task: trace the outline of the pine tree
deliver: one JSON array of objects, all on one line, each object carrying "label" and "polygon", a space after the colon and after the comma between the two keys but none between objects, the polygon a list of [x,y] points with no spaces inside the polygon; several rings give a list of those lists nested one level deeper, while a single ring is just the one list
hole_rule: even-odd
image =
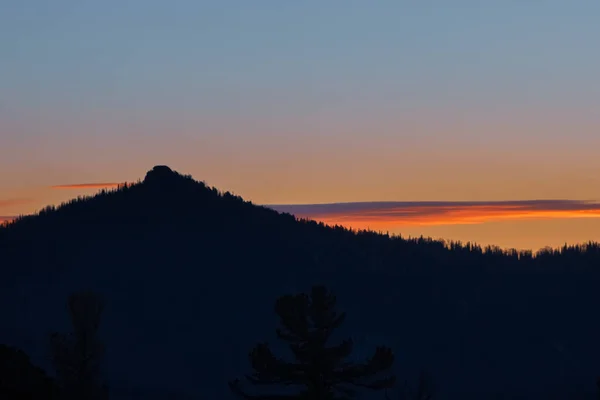
[{"label": "pine tree", "polygon": [[106,387],[100,381],[100,369],[104,348],[102,343],[98,338],[98,330],[103,308],[103,304],[100,298],[96,294],[89,292],[73,293],[68,300],[68,307],[74,332],[68,334],[56,333],[51,334],[51,344],[52,358],[56,371],[57,379],[61,387],[64,399],[90,400],[107,399],[108,395]]},{"label": "pine tree", "polygon": [[334,310],[336,305],[336,297],[323,286],[314,286],[309,297],[305,294],[283,296],[276,301],[275,310],[280,319],[281,327],[276,330],[278,338],[288,343],[296,361],[288,362],[275,356],[266,343],[260,343],[250,352],[249,357],[254,373],[245,377],[250,383],[259,386],[296,386],[299,390],[298,394],[272,395],[251,395],[242,390],[239,378],[230,383],[230,389],[241,397],[252,400],[307,399],[316,400],[327,400],[350,399],[354,397],[356,388],[365,388],[373,390],[380,390],[392,387],[395,381],[395,376],[389,373],[395,358],[391,349],[383,346],[377,347],[373,356],[363,363],[355,363],[347,360],[353,349],[353,342],[349,338],[336,345],[327,345],[332,333],[341,326],[345,318],[345,313],[338,313]]},{"label": "pine tree", "polygon": [[[400,389],[400,400],[432,400],[434,397],[434,387],[433,382],[430,376],[426,372],[422,371],[419,376],[417,384],[416,390],[412,389],[407,382],[404,383],[404,387]],[[386,392],[386,400],[390,400],[390,399]]]}]

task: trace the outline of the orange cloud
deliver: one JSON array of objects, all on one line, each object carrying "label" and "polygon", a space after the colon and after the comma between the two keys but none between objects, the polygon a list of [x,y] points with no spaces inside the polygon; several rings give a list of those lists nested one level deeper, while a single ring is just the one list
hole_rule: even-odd
[{"label": "orange cloud", "polygon": [[268,206],[278,211],[289,213],[301,218],[308,218],[332,225],[340,225],[360,229],[387,230],[405,226],[424,226],[458,224],[478,224],[497,221],[531,219],[584,218],[600,218],[600,203],[595,202],[572,200],[533,200],[527,201],[453,202],[381,202],[347,203],[300,205],[280,205]]},{"label": "orange cloud", "polygon": [[109,183],[89,183],[77,184],[59,185],[51,186],[52,189],[94,189],[107,188],[111,188],[118,187],[124,183],[120,183],[111,182]]}]

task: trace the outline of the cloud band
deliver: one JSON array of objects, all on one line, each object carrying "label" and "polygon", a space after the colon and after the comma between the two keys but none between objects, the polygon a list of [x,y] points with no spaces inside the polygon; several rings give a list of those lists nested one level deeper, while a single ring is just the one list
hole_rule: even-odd
[{"label": "cloud band", "polygon": [[89,183],[75,184],[59,185],[51,186],[52,189],[91,189],[112,188],[117,187],[125,183],[110,182],[108,183]]},{"label": "cloud band", "polygon": [[592,201],[566,200],[524,200],[519,201],[457,202],[366,202],[298,205],[273,205],[267,206],[281,212],[286,212],[301,218],[314,219],[328,224],[349,226],[359,229],[388,229],[396,227],[411,226],[461,224],[477,224],[508,220],[533,219],[578,218],[600,218],[600,203]]}]

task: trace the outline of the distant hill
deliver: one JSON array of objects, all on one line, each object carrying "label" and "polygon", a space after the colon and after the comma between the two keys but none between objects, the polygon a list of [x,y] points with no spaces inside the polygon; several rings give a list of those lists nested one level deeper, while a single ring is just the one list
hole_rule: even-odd
[{"label": "distant hill", "polygon": [[275,325],[273,302],[278,295],[305,290],[313,283],[327,283],[336,293],[349,318],[345,333],[356,338],[362,350],[379,343],[391,345],[396,351],[399,374],[412,377],[424,366],[438,383],[440,398],[482,399],[501,392],[512,398],[548,398],[549,393],[573,399],[580,393],[594,393],[595,376],[600,373],[600,320],[595,316],[600,305],[600,246],[595,243],[533,253],[480,247],[473,244],[447,243],[424,238],[410,239],[323,225],[257,206],[230,193],[217,190],[161,165],[149,171],[143,181],[42,210],[36,215],[22,217],[0,230],[0,342],[24,349],[38,365],[47,366],[47,333],[68,328],[65,300],[73,290],[90,289],[103,293],[107,303],[102,334],[107,347],[107,375],[120,392],[151,389],[200,395],[204,398],[230,398],[226,381],[247,371],[247,353],[256,341],[272,338]]}]

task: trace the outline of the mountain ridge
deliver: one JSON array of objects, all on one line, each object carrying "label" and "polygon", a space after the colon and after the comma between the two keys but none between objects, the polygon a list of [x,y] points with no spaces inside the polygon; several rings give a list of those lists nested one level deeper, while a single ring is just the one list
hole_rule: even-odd
[{"label": "mountain ridge", "polygon": [[[235,195],[228,191],[223,192],[216,188],[209,186],[203,181],[195,181],[191,175],[181,174],[164,165],[156,165],[145,174],[145,179],[132,183],[125,183],[116,188],[110,189],[103,189],[93,195],[80,196],[56,206],[48,206],[37,212],[30,215],[21,215],[14,218],[8,225],[24,220],[30,220],[37,217],[56,212],[82,202],[90,201],[99,196],[113,195],[133,187],[144,186],[152,188],[155,195],[161,190],[171,190],[179,188],[190,187],[195,184],[204,189],[206,193],[219,196],[227,200],[232,200],[242,202],[257,208],[273,210],[286,218],[295,218],[301,222],[310,224],[312,220],[305,218],[296,218],[284,209],[290,205],[279,204],[258,205],[244,200],[241,196]],[[515,255],[528,257],[532,257],[565,251],[584,251],[589,248],[595,248],[600,245],[596,242],[591,241],[581,244],[567,245],[553,249],[545,248],[537,251],[529,250],[518,250],[510,248],[503,249],[498,246],[492,245],[482,246],[474,242],[466,242],[428,238],[423,236],[416,238],[406,238],[399,235],[392,235],[378,231],[348,228],[337,225],[331,227],[337,230],[341,229],[355,233],[375,234],[388,238],[411,242],[432,243],[453,248],[461,248],[485,252],[504,253],[511,256]],[[317,206],[335,204],[355,204],[398,203],[396,202],[341,202],[337,203],[309,204],[311,206]],[[430,201],[425,203],[437,204],[446,202]],[[322,227],[327,225],[316,221],[316,224]],[[561,200],[543,200],[548,202]],[[455,202],[460,204],[473,202]],[[285,211],[277,211],[278,207]]]},{"label": "mountain ridge", "polygon": [[600,323],[591,317],[599,307],[600,248],[594,243],[534,254],[482,248],[471,244],[444,243],[424,238],[408,239],[326,225],[279,213],[162,167],[150,170],[143,181],[77,199],[18,220],[0,230],[2,286],[0,293],[0,342],[24,349],[39,365],[50,368],[44,355],[47,332],[69,329],[63,302],[71,291],[86,289],[97,291],[107,299],[106,318],[100,331],[107,346],[107,372],[111,382],[126,382],[133,387],[162,386],[208,397],[229,398],[226,381],[247,371],[246,353],[256,341],[273,340],[272,302],[278,295],[305,290],[315,283],[326,283],[338,295],[340,306],[348,311],[348,325],[341,334],[376,339],[363,341],[367,347],[381,342],[397,350],[401,376],[408,376],[421,366],[430,370],[448,398],[480,398],[494,389],[529,394],[528,398],[541,398],[559,386],[590,391],[600,363]]}]

